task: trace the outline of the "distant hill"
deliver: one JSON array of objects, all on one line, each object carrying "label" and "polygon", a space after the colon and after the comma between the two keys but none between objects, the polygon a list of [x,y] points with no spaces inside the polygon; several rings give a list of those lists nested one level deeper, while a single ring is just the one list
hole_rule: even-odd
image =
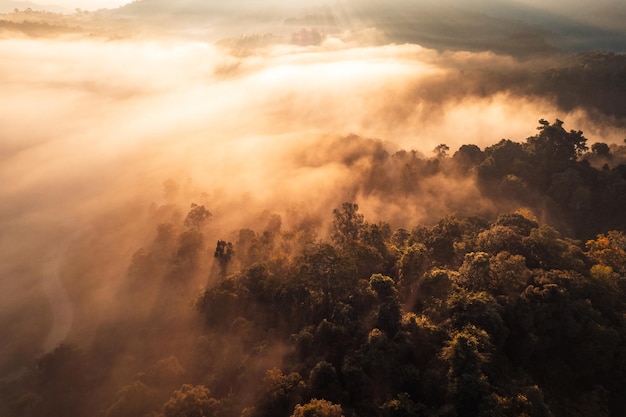
[{"label": "distant hill", "polygon": [[60,6],[52,5],[43,5],[28,1],[1,0],[0,1],[0,13],[7,13],[12,12],[16,9],[21,10],[25,10],[29,8],[36,11],[45,11],[57,13],[67,13],[72,12],[68,9]]},{"label": "distant hill", "polygon": [[198,0],[183,0],[174,2],[166,0],[138,0],[115,10],[114,14],[149,19],[166,16],[169,20],[168,26],[181,25],[181,16],[185,17],[184,23],[218,21],[220,25],[236,27],[244,33],[280,32],[279,26],[291,26],[298,22],[304,27],[320,27],[308,17],[321,13],[342,30],[355,30],[374,27],[385,33],[390,41],[399,43],[410,42],[437,49],[466,50],[478,51],[487,50],[523,57],[540,54],[550,54],[558,50],[570,52],[597,50],[626,53],[626,28],[618,22],[626,13],[626,5],[605,1],[597,8],[579,6],[573,9],[534,5],[532,1],[511,3],[498,0],[490,0],[475,6],[456,0],[449,0],[436,3],[400,0],[394,2],[345,0],[331,3],[311,2],[304,4],[270,0],[262,2],[247,0],[237,0],[229,2],[217,2]]}]

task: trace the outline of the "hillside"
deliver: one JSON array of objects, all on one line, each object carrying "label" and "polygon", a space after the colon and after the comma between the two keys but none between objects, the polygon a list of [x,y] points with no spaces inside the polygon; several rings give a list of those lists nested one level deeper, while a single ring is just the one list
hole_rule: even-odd
[{"label": "hillside", "polygon": [[[155,210],[156,235],[153,242],[135,252],[108,318],[93,330],[46,353],[18,378],[2,383],[2,415],[13,416],[261,416],[609,416],[620,416],[624,408],[626,365],[623,355],[626,344],[626,239],[624,219],[626,179],[625,147],[594,143],[589,150],[582,132],[563,130],[563,123],[541,121],[538,134],[521,143],[504,140],[482,150],[474,145],[464,145],[450,157],[444,144],[431,159],[410,152],[385,153],[378,142],[355,137],[343,138],[334,145],[340,163],[357,167],[365,159],[373,162],[366,169],[354,171],[365,197],[373,192],[393,201],[403,197],[408,209],[434,178],[476,176],[481,197],[492,202],[482,214],[479,205],[464,203],[454,215],[397,228],[384,221],[369,223],[355,203],[347,202],[331,211],[329,223],[303,208],[288,210],[285,218],[276,213],[262,213],[257,230],[244,227],[228,236],[215,236],[210,228],[215,216],[203,205],[193,204],[184,217],[177,206],[162,206]],[[71,297],[88,265],[81,266],[83,247],[72,248],[65,274]],[[75,306],[79,319],[89,323],[89,305]],[[194,277],[206,277],[208,284],[201,292],[193,285]],[[524,210],[497,213],[509,206]],[[532,212],[550,220],[541,223]],[[444,205],[453,210],[452,199]]]}]

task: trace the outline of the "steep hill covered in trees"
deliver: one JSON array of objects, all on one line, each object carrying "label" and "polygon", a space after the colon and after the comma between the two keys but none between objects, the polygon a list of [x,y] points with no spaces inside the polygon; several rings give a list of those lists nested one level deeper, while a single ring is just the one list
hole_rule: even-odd
[{"label": "steep hill covered in trees", "polygon": [[[209,208],[194,203],[183,217],[173,205],[156,208],[154,242],[136,251],[115,302],[118,309],[87,338],[79,335],[38,359],[27,371],[0,386],[0,416],[273,416],[621,416],[626,408],[626,205],[626,147],[599,143],[589,146],[581,131],[565,131],[562,122],[541,121],[538,133],[522,143],[503,140],[483,150],[474,145],[464,145],[450,156],[448,147],[440,144],[433,159],[408,151],[389,152],[378,142],[352,136],[337,141],[337,163],[355,167],[354,195],[364,199],[373,195],[417,205],[432,178],[448,181],[474,178],[483,203],[451,206],[449,211],[432,213],[430,222],[395,226],[385,221],[369,222],[354,202],[346,202],[327,213],[327,222],[303,210],[289,215],[289,223],[277,213],[263,213],[263,225],[255,230],[243,227],[223,236],[214,236],[209,228],[213,215]],[[210,284],[201,290],[192,284],[199,275]],[[303,163],[315,164],[317,160],[303,157]]]}]

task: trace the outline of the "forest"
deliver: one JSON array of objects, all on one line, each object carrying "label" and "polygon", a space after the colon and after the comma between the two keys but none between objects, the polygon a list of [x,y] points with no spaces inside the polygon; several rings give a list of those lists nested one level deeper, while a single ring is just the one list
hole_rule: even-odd
[{"label": "forest", "polygon": [[124,5],[118,0],[0,0],[0,401],[0,417],[625,417],[626,401],[626,3],[622,1],[456,0],[311,0],[304,2],[281,0],[136,0]]},{"label": "forest", "polygon": [[[353,135],[340,137],[326,145],[334,152],[303,153],[298,160],[303,167],[334,163],[348,168],[354,177],[345,201],[321,215],[303,205],[259,212],[254,226],[234,225],[226,232],[211,227],[220,214],[208,203],[193,201],[155,205],[145,227],[152,228],[151,241],[134,250],[108,316],[96,328],[68,338],[11,379],[3,379],[0,386],[0,417],[92,416],[105,417],[315,417],[436,417],[504,416],[509,417],[624,416],[626,400],[626,144],[589,143],[581,131],[565,129],[563,120],[540,120],[537,133],[520,142],[504,139],[484,148],[468,143],[453,151],[445,143],[437,146],[430,157],[413,150],[389,150],[382,141]],[[86,251],[107,255],[97,241],[70,250],[67,273],[74,292],[89,287]],[[374,197],[400,208],[393,218],[370,220],[363,214],[361,201]],[[475,184],[476,194],[454,198],[459,189],[441,185],[469,181]],[[88,301],[76,313],[90,315]],[[417,206],[427,214],[413,217]]]}]

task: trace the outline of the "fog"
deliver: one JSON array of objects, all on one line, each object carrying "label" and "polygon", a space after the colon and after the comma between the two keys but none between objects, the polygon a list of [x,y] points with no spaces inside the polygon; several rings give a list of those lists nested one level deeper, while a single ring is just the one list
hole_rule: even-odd
[{"label": "fog", "polygon": [[[0,349],[0,373],[13,379],[33,359],[64,341],[88,340],[105,319],[125,311],[118,298],[134,252],[153,243],[158,223],[182,221],[192,202],[204,205],[212,214],[206,234],[209,242],[232,237],[241,227],[261,227],[268,212],[282,215],[288,228],[290,210],[328,221],[333,208],[345,201],[357,201],[369,221],[391,220],[394,227],[432,221],[457,210],[470,202],[477,213],[497,210],[481,199],[471,178],[453,183],[439,177],[423,183],[424,195],[404,200],[363,193],[361,173],[371,164],[370,157],[379,147],[389,152],[414,149],[429,158],[435,146],[446,143],[453,152],[464,143],[486,147],[504,138],[520,141],[534,134],[538,118],[565,120],[568,127],[583,130],[592,142],[620,143],[626,133],[615,116],[591,117],[593,111],[580,106],[562,109],[553,96],[524,92],[539,71],[557,64],[559,56],[521,58],[489,51],[444,50],[409,42],[392,42],[384,29],[359,23],[358,28],[320,31],[308,25],[291,26],[275,35],[206,36],[175,31],[158,37],[154,30],[121,32],[122,36],[111,37],[105,21],[95,25],[101,32],[28,36],[21,32],[3,32],[0,41],[0,127],[0,331],[5,342]],[[195,293],[209,283],[207,274],[193,278]],[[219,33],[219,28],[202,28],[199,33]],[[210,268],[212,247],[207,249],[207,272]]]}]

